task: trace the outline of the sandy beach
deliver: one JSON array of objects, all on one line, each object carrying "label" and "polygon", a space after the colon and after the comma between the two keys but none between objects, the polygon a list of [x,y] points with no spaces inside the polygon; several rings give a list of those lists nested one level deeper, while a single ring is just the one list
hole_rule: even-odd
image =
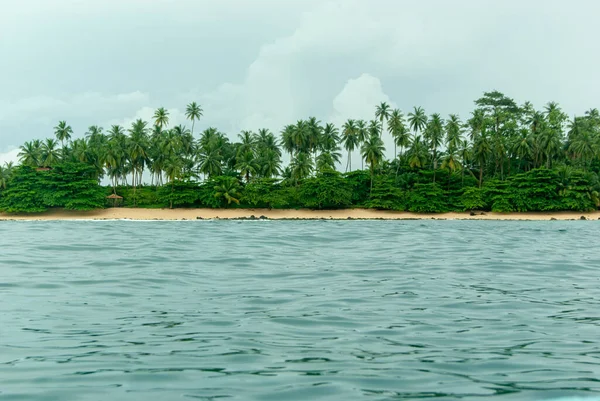
[{"label": "sandy beach", "polygon": [[587,220],[600,220],[600,211],[590,212],[518,213],[487,213],[478,212],[473,215],[471,212],[457,213],[425,214],[359,209],[331,210],[320,211],[308,210],[279,210],[257,209],[153,209],[131,208],[112,208],[87,212],[79,212],[60,210],[54,210],[43,213],[26,215],[0,214],[0,221],[16,220],[177,220],[222,219],[270,219],[274,220],[297,219],[310,219],[319,220],[323,219],[344,220],[382,219],[387,220],[407,220],[424,219],[449,220],[582,220],[582,215]]}]

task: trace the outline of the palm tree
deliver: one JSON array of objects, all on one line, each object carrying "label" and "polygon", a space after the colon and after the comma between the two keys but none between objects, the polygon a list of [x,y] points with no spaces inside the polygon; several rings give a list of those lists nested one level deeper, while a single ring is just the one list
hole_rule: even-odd
[{"label": "palm tree", "polygon": [[325,171],[336,171],[335,165],[341,162],[341,153],[334,150],[328,150],[323,152],[317,157],[316,166],[316,170],[321,173]]},{"label": "palm tree", "polygon": [[169,112],[163,107],[159,107],[155,112],[153,116],[154,121],[155,125],[160,126],[158,127],[163,128],[167,126],[169,122]]},{"label": "palm tree", "polygon": [[[176,155],[171,155],[167,160],[166,158],[164,165],[164,169],[166,176],[168,180],[171,184],[171,194],[174,190],[174,185],[176,180],[182,177],[183,167],[183,160]],[[169,200],[171,210],[173,207],[173,201],[172,196]]]},{"label": "palm tree", "polygon": [[476,161],[478,162],[480,170],[479,179],[479,187],[482,188],[483,178],[483,171],[485,167],[485,164],[489,157],[492,151],[487,135],[486,136],[485,132],[477,137],[473,145],[473,155]]},{"label": "palm tree", "polygon": [[357,129],[356,125],[355,120],[349,119],[343,126],[342,136],[342,140],[344,147],[344,149],[348,151],[348,158],[346,168],[346,172],[352,169],[351,164],[351,155],[353,151],[357,148],[359,142],[358,141]]},{"label": "palm tree", "polygon": [[308,153],[300,151],[296,154],[290,165],[291,169],[292,177],[296,183],[299,181],[308,177],[311,175],[313,168],[313,163],[312,159]]},{"label": "palm tree", "polygon": [[58,144],[56,140],[48,138],[41,146],[41,156],[40,161],[42,167],[50,167],[59,162],[61,157],[60,152],[56,148]]},{"label": "palm tree", "polygon": [[388,122],[388,130],[390,134],[394,140],[394,159],[398,158],[397,157],[397,146],[400,146],[401,150],[406,146],[408,146],[410,138],[409,136],[409,132],[406,126],[402,112],[398,109],[394,109],[390,115]]},{"label": "palm tree", "polygon": [[426,127],[425,134],[425,138],[429,143],[432,152],[433,160],[432,159],[434,172],[433,177],[433,182],[435,183],[436,172],[437,168],[437,150],[440,146],[442,142],[443,138],[443,121],[438,113],[434,113],[431,117]]},{"label": "palm tree", "polygon": [[248,150],[238,155],[237,160],[236,168],[239,170],[241,175],[245,177],[246,183],[250,183],[250,175],[254,176],[257,174],[259,167],[254,153],[252,150]]},{"label": "palm tree", "polygon": [[297,148],[296,143],[295,136],[296,126],[292,125],[288,125],[281,131],[281,144],[283,148],[286,152],[290,154],[290,159],[292,159],[293,155]]},{"label": "palm tree", "polygon": [[71,138],[73,131],[70,125],[67,125],[66,121],[59,121],[58,125],[54,128],[54,132],[56,137],[61,143],[63,151],[64,151],[65,147],[65,141],[68,142]]},{"label": "palm tree", "polygon": [[270,178],[278,176],[280,174],[281,164],[281,156],[275,151],[271,149],[265,149],[261,154],[257,162],[259,166],[259,171],[262,176],[266,178]]},{"label": "palm tree", "polygon": [[[369,129],[368,129],[366,121],[362,120],[358,120],[356,123],[357,141],[358,145],[356,146],[362,146],[362,144],[366,142],[369,136]],[[364,158],[361,157],[361,170],[364,170]]]},{"label": "palm tree", "polygon": [[385,102],[380,103],[376,108],[376,110],[375,115],[377,119],[379,119],[381,126],[380,137],[382,137],[383,133],[383,128],[385,120],[386,122],[390,117],[390,107],[386,102]]},{"label": "palm tree", "polygon": [[461,136],[462,132],[462,125],[458,116],[451,113],[445,127],[446,131],[446,145],[449,150],[457,150],[462,140]]},{"label": "palm tree", "polygon": [[240,204],[239,200],[241,196],[240,189],[240,185],[238,181],[233,177],[224,177],[224,178],[219,185],[215,186],[215,197],[218,199],[222,199],[226,201],[228,206],[232,203]]},{"label": "palm tree", "polygon": [[4,166],[0,165],[0,188],[2,189],[6,189],[9,182],[12,177],[14,168],[12,162],[8,162],[3,165]]},{"label": "palm tree", "polygon": [[193,103],[188,104],[186,108],[186,116],[191,122],[192,120],[192,130],[191,132],[193,136],[194,132],[195,121],[200,119],[203,115],[203,110],[201,106],[195,102],[191,102]]},{"label": "palm tree", "polygon": [[34,141],[25,142],[20,148],[18,155],[20,163],[25,166],[34,167],[40,167],[42,155],[41,150],[41,140],[32,140]]},{"label": "palm tree", "polygon": [[426,127],[427,123],[427,117],[423,108],[419,107],[414,107],[412,112],[408,114],[408,119],[409,125],[415,134],[422,131]]},{"label": "palm tree", "polygon": [[410,147],[407,153],[408,161],[410,168],[423,168],[427,165],[427,161],[429,156],[428,151],[426,144],[422,141],[422,137],[418,135],[414,135],[411,141]]},{"label": "palm tree", "polygon": [[362,145],[361,150],[363,159],[366,161],[370,168],[371,176],[371,191],[373,187],[373,182],[375,171],[383,159],[385,148],[384,144],[381,138],[375,130],[370,136],[368,140]]},{"label": "palm tree", "polygon": [[218,140],[214,140],[203,146],[200,146],[200,150],[197,158],[199,163],[198,168],[199,172],[210,178],[210,177],[217,176],[222,174],[222,161],[223,159],[220,145]]}]

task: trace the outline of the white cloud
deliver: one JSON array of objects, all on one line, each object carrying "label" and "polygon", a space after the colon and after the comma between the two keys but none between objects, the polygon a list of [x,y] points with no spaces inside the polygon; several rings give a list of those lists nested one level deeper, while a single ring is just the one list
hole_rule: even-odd
[{"label": "white cloud", "polygon": [[370,120],[374,118],[375,107],[382,102],[388,103],[392,108],[396,107],[387,94],[384,93],[381,82],[379,79],[369,74],[364,74],[357,78],[349,80],[343,89],[333,100],[333,113],[329,120],[339,126],[349,119],[359,119]]},{"label": "white cloud", "polygon": [[12,150],[2,153],[0,153],[0,165],[2,165],[9,162],[14,162],[12,163],[17,164],[19,159],[18,157],[19,149],[12,149]]},{"label": "white cloud", "polygon": [[149,94],[136,91],[137,92],[109,95],[93,92],[76,94],[60,98],[43,95],[21,99],[14,102],[7,102],[0,107],[0,121],[10,119],[11,123],[32,122],[53,123],[59,120],[83,118],[91,120],[97,118],[101,118],[112,113],[117,114],[123,110],[139,107],[149,102]]}]

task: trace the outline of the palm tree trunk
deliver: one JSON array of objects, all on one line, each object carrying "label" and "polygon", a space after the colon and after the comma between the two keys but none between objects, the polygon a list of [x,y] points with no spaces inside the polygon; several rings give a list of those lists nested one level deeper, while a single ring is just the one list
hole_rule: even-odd
[{"label": "palm tree trunk", "polygon": [[482,186],[483,172],[483,164],[481,164],[480,167],[479,184],[479,188],[483,187]]}]

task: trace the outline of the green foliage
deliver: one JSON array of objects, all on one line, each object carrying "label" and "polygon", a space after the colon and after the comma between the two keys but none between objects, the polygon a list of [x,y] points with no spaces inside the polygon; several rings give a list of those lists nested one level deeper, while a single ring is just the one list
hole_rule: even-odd
[{"label": "green foliage", "polygon": [[291,207],[294,203],[291,194],[296,190],[293,188],[282,188],[276,179],[268,178],[254,180],[246,185],[243,191],[241,202],[244,206],[255,208],[274,208],[279,209]]},{"label": "green foliage", "polygon": [[163,186],[158,191],[158,198],[162,201],[168,203],[170,207],[193,207],[199,200],[200,192],[198,183],[188,180],[176,180]]},{"label": "green foliage", "polygon": [[367,171],[361,170],[350,172],[345,174],[345,178],[349,185],[351,192],[351,196],[352,204],[358,206],[362,205],[369,199],[370,193],[370,175]]},{"label": "green foliage", "polygon": [[300,187],[299,193],[301,201],[303,207],[314,209],[336,209],[348,207],[352,204],[352,194],[350,185],[344,179],[340,173],[335,171],[328,171],[322,173],[315,177],[304,180]]},{"label": "green foliage", "polygon": [[461,197],[462,202],[465,210],[472,210],[483,209],[486,207],[486,203],[484,199],[484,194],[483,190],[477,187],[470,187],[465,190]]},{"label": "green foliage", "polygon": [[365,206],[369,208],[384,210],[392,210],[401,211],[405,210],[405,202],[406,194],[399,188],[395,186],[395,180],[393,177],[379,176],[375,179],[370,198],[366,203]]},{"label": "green foliage", "polygon": [[437,184],[430,183],[426,184],[416,184],[412,190],[408,194],[407,199],[408,211],[420,213],[437,213],[449,211],[445,194],[443,189]]},{"label": "green foliage", "polygon": [[95,168],[82,163],[64,163],[56,165],[51,171],[38,171],[32,167],[22,166],[15,170],[0,200],[0,209],[10,213],[33,213],[46,211],[50,208],[62,208],[81,211],[103,208],[105,203],[105,191],[97,182]]}]

